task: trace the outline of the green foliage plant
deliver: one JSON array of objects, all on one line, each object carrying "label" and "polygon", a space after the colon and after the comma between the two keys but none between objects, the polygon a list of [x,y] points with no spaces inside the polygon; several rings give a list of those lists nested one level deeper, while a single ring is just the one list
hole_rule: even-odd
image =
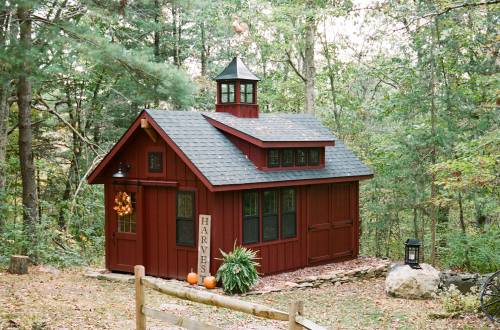
[{"label": "green foliage plant", "polygon": [[449,313],[454,314],[475,313],[479,311],[480,307],[480,303],[479,296],[477,288],[473,287],[471,292],[466,294],[462,294],[456,287],[452,285],[449,289],[444,292],[441,297],[441,301],[446,312]]},{"label": "green foliage plant", "polygon": [[235,244],[233,251],[226,253],[221,250],[222,258],[223,263],[217,271],[216,278],[218,282],[222,281],[223,289],[225,293],[232,294],[244,293],[248,292],[251,286],[257,283],[259,276],[256,267],[260,265],[256,261],[257,257],[255,251]]},{"label": "green foliage plant", "polygon": [[450,231],[446,236],[447,246],[440,249],[444,266],[449,268],[460,269],[472,272],[477,272],[484,273],[493,272],[500,269],[500,244],[498,244],[500,237],[500,226],[497,224],[485,225],[484,230],[477,230],[473,232],[465,234],[458,232]]}]

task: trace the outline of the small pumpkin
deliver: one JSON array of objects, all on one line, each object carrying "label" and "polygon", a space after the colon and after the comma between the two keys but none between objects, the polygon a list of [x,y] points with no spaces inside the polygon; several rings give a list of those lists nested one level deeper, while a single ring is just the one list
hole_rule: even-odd
[{"label": "small pumpkin", "polygon": [[198,277],[197,273],[193,272],[193,269],[191,269],[191,271],[187,276],[187,282],[192,285],[194,285],[198,283]]},{"label": "small pumpkin", "polygon": [[214,289],[216,286],[217,282],[214,276],[211,276],[209,273],[209,276],[205,277],[203,281],[205,288],[210,289]]}]

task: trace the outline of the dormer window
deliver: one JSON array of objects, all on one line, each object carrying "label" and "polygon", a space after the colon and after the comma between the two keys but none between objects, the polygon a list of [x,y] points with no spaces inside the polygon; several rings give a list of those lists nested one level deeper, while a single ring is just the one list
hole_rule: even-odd
[{"label": "dormer window", "polygon": [[322,165],[322,148],[282,148],[278,149],[267,149],[267,168],[279,169],[296,168],[307,167],[316,168]]},{"label": "dormer window", "polygon": [[221,83],[220,86],[220,91],[221,103],[234,103],[235,101],[235,84],[233,83]]},{"label": "dormer window", "polygon": [[254,93],[253,83],[241,83],[240,86],[240,103],[247,103],[251,104],[254,103]]},{"label": "dormer window", "polygon": [[316,148],[313,148],[309,150],[308,164],[311,166],[316,166],[320,164],[320,149]]}]

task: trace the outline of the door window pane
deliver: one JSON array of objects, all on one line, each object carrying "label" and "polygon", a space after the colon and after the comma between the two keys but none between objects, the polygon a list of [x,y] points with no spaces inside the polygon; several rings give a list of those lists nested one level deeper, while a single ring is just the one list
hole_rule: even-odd
[{"label": "door window pane", "polygon": [[136,193],[134,192],[130,192],[126,194],[130,197],[131,212],[125,215],[118,215],[118,230],[119,232],[128,233],[135,233],[136,231]]}]

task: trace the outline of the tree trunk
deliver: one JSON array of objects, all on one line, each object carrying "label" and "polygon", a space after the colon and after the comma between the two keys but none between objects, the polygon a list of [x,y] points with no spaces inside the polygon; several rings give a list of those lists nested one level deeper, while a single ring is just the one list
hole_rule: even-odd
[{"label": "tree trunk", "polygon": [[305,44],[304,59],[305,93],[305,112],[310,114],[314,114],[315,108],[315,74],[316,74],[314,53],[315,37],[315,29],[316,29],[314,17],[309,15],[306,19],[305,34]]},{"label": "tree trunk", "polygon": [[31,8],[19,5],[17,15],[19,20],[20,34],[20,44],[22,48],[23,58],[17,84],[19,135],[19,152],[23,191],[22,195],[23,207],[23,219],[27,236],[30,242],[33,231],[33,226],[38,218],[38,207],[37,186],[35,172],[35,168],[32,145],[33,137],[31,118],[31,108],[32,96],[31,83],[29,79],[30,69],[29,57],[28,52],[30,51],[32,42],[31,37],[32,30],[31,17]]},{"label": "tree trunk", "polygon": [[463,234],[466,234],[466,228],[464,218],[463,206],[462,199],[462,195],[459,191],[458,195],[459,213],[459,217],[461,229]]},{"label": "tree trunk", "polygon": [[[436,94],[436,84],[435,80],[436,74],[434,51],[435,40],[434,39],[434,29],[431,27],[431,75],[430,79],[431,117],[431,165],[435,165],[437,160],[436,135],[436,104],[435,100]],[[436,258],[436,219],[437,215],[435,203],[436,196],[437,194],[436,177],[434,172],[432,172],[431,177],[431,241],[431,264],[435,266]]]},{"label": "tree trunk", "polygon": [[413,210],[413,217],[414,235],[415,239],[418,239],[419,235],[418,228],[418,212],[416,207],[414,207]]},{"label": "tree trunk", "polygon": [[[8,102],[8,98],[10,94],[10,82],[9,84],[10,77],[7,75],[4,67],[0,66],[0,84],[0,199],[6,182],[5,162],[6,158],[6,150],[8,138],[8,120],[10,107]],[[7,35],[10,16],[9,12],[5,10],[6,11],[0,11],[0,47],[4,47]],[[0,227],[2,221],[0,218]]]},{"label": "tree trunk", "polygon": [[6,173],[5,169],[6,163],[6,150],[8,138],[8,128],[9,106],[8,102],[9,90],[9,83],[7,82],[0,81],[0,197],[5,187],[6,179]]},{"label": "tree trunk", "polygon": [[29,258],[28,256],[16,255],[12,255],[10,260],[9,269],[8,268],[9,273],[14,274],[22,275],[28,273],[28,268]]},{"label": "tree trunk", "polygon": [[206,39],[205,32],[206,34],[205,28],[206,30],[204,22],[201,22],[200,26],[201,34],[201,52],[200,56],[201,64],[201,75],[205,77],[207,74],[207,52]]},{"label": "tree trunk", "polygon": [[[159,63],[160,61],[160,37],[159,24],[159,20],[161,9],[161,7],[158,0],[155,0],[154,3],[155,9],[154,18],[155,24],[153,49],[154,57],[155,62]],[[157,91],[158,89],[158,83],[155,83],[154,90],[154,107],[157,108],[159,107],[159,99]]]},{"label": "tree trunk", "polygon": [[[332,107],[336,128],[336,133],[339,138],[342,138],[342,129],[340,119],[340,111],[337,105],[337,92],[335,84],[335,73],[333,67],[332,59],[332,55],[330,51],[326,35],[326,31],[327,31],[325,19],[323,22],[324,30],[324,37],[320,38],[322,42],[323,46],[323,53],[327,61],[328,75],[329,82],[330,86],[330,93],[332,101]],[[334,59],[336,58],[336,54],[334,49],[333,54]]]}]

